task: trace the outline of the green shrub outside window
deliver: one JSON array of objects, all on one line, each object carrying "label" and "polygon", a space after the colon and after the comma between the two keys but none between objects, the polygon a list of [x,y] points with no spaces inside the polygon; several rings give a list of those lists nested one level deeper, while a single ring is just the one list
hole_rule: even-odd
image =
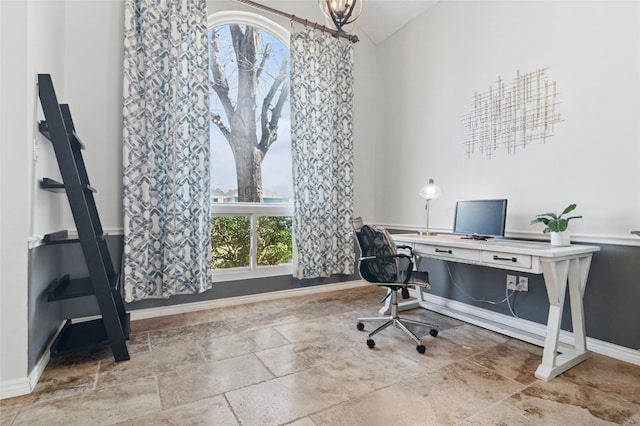
[{"label": "green shrub outside window", "polygon": [[[212,268],[217,269],[223,269],[250,266],[251,240],[251,220],[249,215],[244,216],[220,216],[212,217],[211,247],[212,251]],[[284,216],[258,216],[257,221],[257,246],[256,257],[258,266],[277,265],[290,262],[292,257],[292,218]]]}]

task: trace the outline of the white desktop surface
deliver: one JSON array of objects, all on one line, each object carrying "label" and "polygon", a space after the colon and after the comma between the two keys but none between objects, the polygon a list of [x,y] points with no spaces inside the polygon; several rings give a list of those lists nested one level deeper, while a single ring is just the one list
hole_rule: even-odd
[{"label": "white desktop surface", "polygon": [[[590,354],[586,347],[586,337],[584,321],[583,300],[584,291],[593,253],[599,251],[599,247],[586,245],[554,246],[546,242],[500,239],[479,240],[463,239],[458,235],[439,235],[395,234],[391,236],[397,244],[410,246],[416,257],[427,257],[447,261],[471,264],[543,275],[550,305],[542,362],[536,371],[535,377],[545,380],[549,380],[588,358]],[[567,288],[569,288],[574,339],[574,347],[570,350],[558,355],[558,343],[563,306]],[[422,291],[417,291],[417,306],[427,307],[423,300]]]},{"label": "white desktop surface", "polygon": [[509,253],[523,254],[546,257],[556,257],[594,252],[599,250],[598,246],[575,245],[565,246],[553,246],[549,242],[491,238],[483,240],[466,239],[459,235],[447,234],[429,235],[407,234],[391,234],[395,242],[402,244],[412,243],[416,244],[443,245],[451,247],[491,250]]}]

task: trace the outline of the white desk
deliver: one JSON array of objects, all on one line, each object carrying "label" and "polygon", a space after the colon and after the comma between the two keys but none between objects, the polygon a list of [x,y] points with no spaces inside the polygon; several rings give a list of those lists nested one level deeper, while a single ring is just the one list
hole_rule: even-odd
[{"label": "white desk", "polygon": [[[586,340],[583,305],[583,297],[593,253],[599,251],[599,246],[572,245],[565,247],[552,246],[548,243],[498,239],[485,241],[462,239],[458,236],[446,235],[429,236],[396,234],[392,236],[396,243],[411,246],[416,256],[426,257],[444,260],[543,275],[550,304],[542,361],[534,374],[538,378],[547,381],[588,358],[590,354],[586,347]],[[569,287],[574,341],[573,348],[558,355],[558,342],[567,282]],[[423,298],[422,291],[417,291],[417,306],[423,306]]]}]

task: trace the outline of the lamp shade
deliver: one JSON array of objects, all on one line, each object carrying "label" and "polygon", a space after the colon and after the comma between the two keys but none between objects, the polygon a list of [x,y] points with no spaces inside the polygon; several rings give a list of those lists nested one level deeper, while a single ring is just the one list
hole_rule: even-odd
[{"label": "lamp shade", "polygon": [[429,179],[426,185],[421,188],[419,192],[420,197],[429,200],[437,198],[442,195],[441,189],[435,184],[433,179]]}]

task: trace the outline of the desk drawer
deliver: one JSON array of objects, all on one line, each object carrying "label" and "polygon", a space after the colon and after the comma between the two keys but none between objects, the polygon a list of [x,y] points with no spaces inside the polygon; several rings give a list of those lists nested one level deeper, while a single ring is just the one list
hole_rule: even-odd
[{"label": "desk drawer", "polygon": [[461,248],[449,247],[445,246],[441,247],[430,245],[416,244],[414,250],[415,254],[423,254],[430,257],[438,257],[456,259],[477,262],[480,260],[478,251]]},{"label": "desk drawer", "polygon": [[530,255],[516,254],[506,253],[502,252],[482,251],[482,262],[487,263],[499,265],[503,265],[506,267],[513,267],[530,269],[532,265],[532,259]]}]

